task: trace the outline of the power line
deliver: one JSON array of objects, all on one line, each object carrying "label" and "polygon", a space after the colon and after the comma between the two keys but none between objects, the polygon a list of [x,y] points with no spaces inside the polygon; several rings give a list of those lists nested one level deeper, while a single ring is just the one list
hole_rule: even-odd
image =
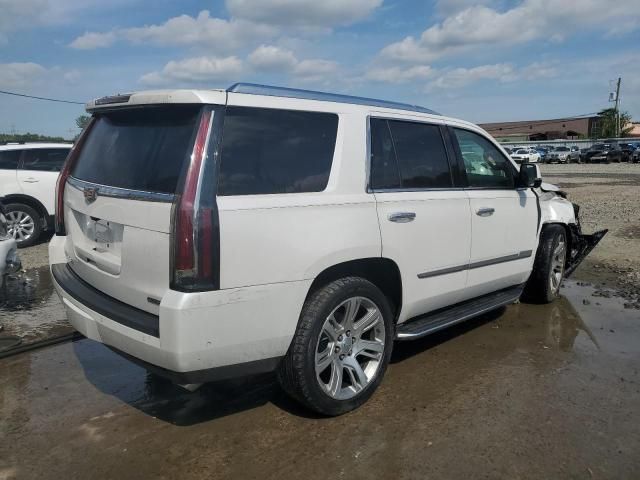
[{"label": "power line", "polygon": [[84,105],[84,102],[79,102],[68,100],[50,98],[23,94],[12,92],[0,90],[0,94],[2,94],[21,97],[40,100],[71,104]]}]

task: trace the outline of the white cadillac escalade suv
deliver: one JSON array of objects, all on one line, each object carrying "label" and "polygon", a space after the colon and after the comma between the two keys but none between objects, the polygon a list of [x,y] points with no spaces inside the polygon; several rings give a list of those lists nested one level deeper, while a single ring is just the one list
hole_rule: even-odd
[{"label": "white cadillac escalade suv", "polygon": [[181,90],[144,92],[100,98],[86,106],[93,118],[67,159],[57,185],[56,233],[50,244],[51,271],[71,323],[83,334],[183,385],[275,370],[285,391],[308,407],[329,416],[344,413],[366,402],[383,378],[395,340],[412,340],[524,297],[535,302],[551,302],[558,293],[561,282],[606,232],[582,235],[576,209],[557,189],[541,184],[537,167],[526,163],[518,167],[488,134],[471,123],[446,117],[421,107],[370,99],[238,83],[227,90]]}]

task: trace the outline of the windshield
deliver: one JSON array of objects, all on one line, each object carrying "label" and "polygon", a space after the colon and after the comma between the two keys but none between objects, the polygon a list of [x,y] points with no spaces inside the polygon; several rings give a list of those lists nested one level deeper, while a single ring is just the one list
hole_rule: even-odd
[{"label": "windshield", "polygon": [[605,147],[605,145],[603,144],[594,144],[591,148],[594,150],[603,150]]},{"label": "windshield", "polygon": [[189,156],[200,106],[164,106],[127,110],[122,110],[98,115],[71,174],[75,178],[98,184],[128,189],[164,193],[175,193],[183,165]]},{"label": "windshield", "polygon": [[555,149],[557,150],[555,151],[560,151],[564,152],[569,151],[569,148],[567,147],[559,147]]},{"label": "windshield", "polygon": [[520,149],[515,152],[517,154],[528,154],[528,151],[524,149]]}]

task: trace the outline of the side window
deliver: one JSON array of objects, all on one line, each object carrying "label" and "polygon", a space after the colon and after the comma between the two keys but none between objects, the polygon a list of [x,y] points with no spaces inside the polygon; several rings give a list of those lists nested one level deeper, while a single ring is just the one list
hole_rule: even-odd
[{"label": "side window", "polygon": [[438,126],[414,122],[390,120],[388,122],[394,144],[403,188],[452,188],[452,179],[444,143]]},{"label": "side window", "polygon": [[228,107],[225,116],[221,149],[221,161],[218,188],[219,195],[236,195],[317,192],[324,190],[327,185],[336,143],[338,116],[330,113],[239,107]]},{"label": "side window", "polygon": [[7,150],[5,151],[0,151],[0,169],[13,170],[17,169],[20,156],[23,150]]},{"label": "side window", "polygon": [[371,160],[370,187],[374,189],[392,189],[401,187],[400,177],[393,142],[388,125],[386,120],[376,119],[370,119]]},{"label": "side window", "polygon": [[22,170],[59,172],[69,152],[69,149],[60,148],[50,149],[41,148],[43,149],[29,149],[24,151],[22,166]]},{"label": "side window", "polygon": [[504,155],[489,141],[479,134],[465,130],[453,128],[455,133],[463,159],[468,180],[470,187],[497,188],[513,188],[515,184],[513,167]]}]

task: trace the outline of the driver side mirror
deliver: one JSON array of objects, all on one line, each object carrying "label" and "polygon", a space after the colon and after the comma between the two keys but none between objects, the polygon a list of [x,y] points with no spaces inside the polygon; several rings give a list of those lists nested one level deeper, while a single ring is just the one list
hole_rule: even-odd
[{"label": "driver side mirror", "polygon": [[533,164],[527,163],[522,163],[520,167],[519,173],[517,179],[517,188],[537,188],[541,186],[542,180],[540,171],[538,166]]}]

